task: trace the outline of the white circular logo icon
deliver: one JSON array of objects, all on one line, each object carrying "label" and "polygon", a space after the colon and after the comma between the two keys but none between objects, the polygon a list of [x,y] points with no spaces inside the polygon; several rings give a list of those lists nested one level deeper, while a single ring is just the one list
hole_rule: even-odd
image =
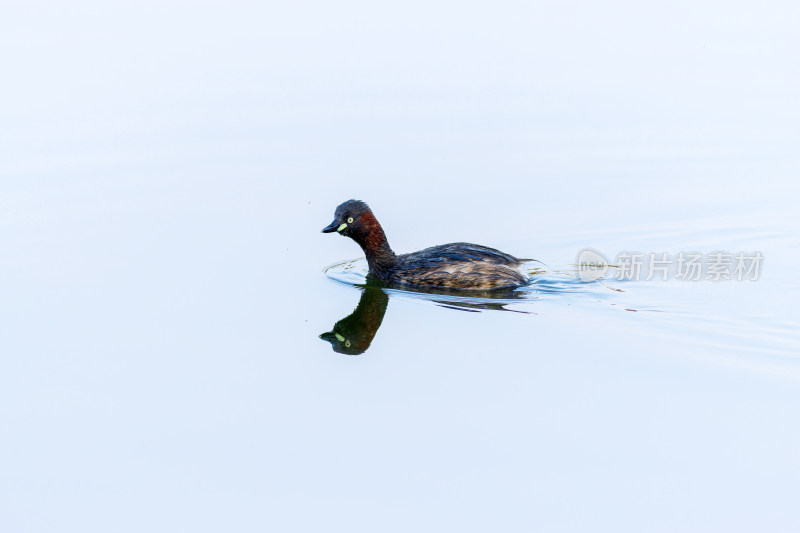
[{"label": "white circular logo icon", "polygon": [[579,276],[582,281],[589,282],[605,277],[607,271],[609,267],[608,261],[602,253],[592,248],[585,248],[578,253],[576,261]]}]

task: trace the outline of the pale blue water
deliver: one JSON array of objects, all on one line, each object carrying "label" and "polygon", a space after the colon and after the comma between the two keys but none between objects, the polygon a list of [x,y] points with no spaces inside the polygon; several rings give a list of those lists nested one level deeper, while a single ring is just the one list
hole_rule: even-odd
[{"label": "pale blue water", "polygon": [[[408,4],[396,9],[370,4],[107,5],[85,2],[65,6],[7,5],[0,21],[0,49],[5,81],[0,88],[0,277],[0,525],[10,532],[90,531],[794,531],[800,529],[800,417],[799,219],[797,213],[800,130],[797,7],[789,2],[746,6],[695,2],[659,8],[636,4],[568,5]],[[529,286],[501,300],[361,288],[365,267],[354,242],[321,232],[338,204],[351,197],[369,201],[397,253],[455,241],[475,242],[541,261]],[[764,257],[759,281],[580,281],[575,272],[576,254],[587,246],[605,253],[761,252]],[[343,324],[358,355],[340,354],[321,338]]]}]

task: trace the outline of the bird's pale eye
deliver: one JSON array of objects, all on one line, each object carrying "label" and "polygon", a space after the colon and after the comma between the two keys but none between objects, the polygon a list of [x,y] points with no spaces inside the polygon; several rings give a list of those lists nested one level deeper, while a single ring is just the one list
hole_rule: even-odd
[{"label": "bird's pale eye", "polygon": [[348,217],[347,222],[348,223],[353,223],[354,219],[352,217]]}]

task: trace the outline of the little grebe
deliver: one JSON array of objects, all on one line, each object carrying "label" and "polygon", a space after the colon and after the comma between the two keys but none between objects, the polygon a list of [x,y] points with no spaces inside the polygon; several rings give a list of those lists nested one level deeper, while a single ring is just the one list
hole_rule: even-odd
[{"label": "little grebe", "polygon": [[463,289],[483,290],[516,287],[528,283],[528,277],[521,271],[520,266],[524,259],[519,259],[495,249],[468,243],[454,243],[431,247],[414,253],[396,255],[391,249],[381,226],[366,203],[350,199],[336,208],[333,222],[322,230],[323,233],[337,232],[352,239],[361,246],[365,254],[371,275],[385,282],[434,287],[449,287]]}]

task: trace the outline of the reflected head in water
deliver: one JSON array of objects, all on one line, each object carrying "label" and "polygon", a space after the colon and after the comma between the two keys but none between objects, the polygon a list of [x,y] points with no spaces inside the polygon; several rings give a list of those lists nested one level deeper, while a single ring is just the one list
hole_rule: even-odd
[{"label": "reflected head in water", "polygon": [[320,338],[331,343],[333,350],[339,353],[351,355],[359,355],[368,349],[381,324],[388,305],[389,297],[380,287],[365,287],[362,293],[356,309],[348,316],[338,321],[333,327],[332,331],[321,334]]}]

